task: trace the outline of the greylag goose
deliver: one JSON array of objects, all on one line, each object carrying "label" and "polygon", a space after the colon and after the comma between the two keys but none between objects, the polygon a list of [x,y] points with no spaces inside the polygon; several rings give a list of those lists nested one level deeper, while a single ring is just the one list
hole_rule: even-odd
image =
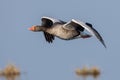
[{"label": "greylag goose", "polygon": [[[98,31],[93,28],[92,26],[93,25],[89,23],[85,23],[81,21],[73,19],[71,21],[67,22],[60,20],[49,17],[44,17],[46,16],[42,17],[41,22],[42,20],[42,24],[40,25],[35,25],[29,28],[30,31],[37,32],[43,31],[45,38],[47,42],[52,43],[55,38],[54,38],[55,36],[61,39],[65,40],[69,40],[81,38],[90,38],[92,36],[96,36],[97,39],[102,43],[105,48],[106,48],[106,46],[104,42],[104,41],[101,36],[98,32]],[[84,32],[84,30],[87,30],[90,34],[91,32],[91,35]]]}]

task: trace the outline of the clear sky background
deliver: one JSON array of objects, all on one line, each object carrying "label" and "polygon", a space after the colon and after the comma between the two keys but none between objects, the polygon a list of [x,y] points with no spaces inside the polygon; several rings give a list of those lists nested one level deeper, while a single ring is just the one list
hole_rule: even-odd
[{"label": "clear sky background", "polygon": [[[120,1],[118,0],[0,0],[0,68],[4,68],[8,63],[12,63],[19,67],[23,72],[27,72],[27,76],[23,75],[21,80],[79,80],[74,71],[75,71],[76,68],[81,68],[86,65],[87,67],[97,66],[101,69],[102,73],[100,77],[99,76],[99,80],[119,80],[120,78],[120,62],[119,64],[120,58],[120,23]],[[42,32],[34,32],[28,31],[28,28],[32,26],[32,25],[41,24],[41,17],[44,16],[48,16],[63,20],[68,21],[74,18],[75,19],[79,19],[93,24],[93,27],[101,34],[104,39],[107,46],[106,50],[101,43],[94,37],[87,39],[79,39],[68,41],[61,40],[57,38],[55,40],[53,44],[50,44],[45,41],[44,37]],[[94,80],[91,78],[87,79],[90,80]]]}]

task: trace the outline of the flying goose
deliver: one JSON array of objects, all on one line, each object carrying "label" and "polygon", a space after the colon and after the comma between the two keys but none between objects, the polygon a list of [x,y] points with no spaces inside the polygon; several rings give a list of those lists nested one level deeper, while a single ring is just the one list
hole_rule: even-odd
[{"label": "flying goose", "polygon": [[[55,36],[61,39],[65,40],[69,40],[81,38],[90,38],[92,36],[96,36],[97,39],[102,43],[105,48],[106,48],[106,46],[104,42],[104,41],[101,36],[98,32],[98,31],[91,26],[93,25],[89,23],[85,23],[81,21],[73,19],[71,21],[67,22],[60,20],[49,17],[44,16],[43,18],[42,16],[41,22],[42,20],[42,24],[40,25],[35,25],[29,28],[30,31],[37,32],[43,31],[45,38],[47,42],[52,43],[55,38]],[[91,32],[91,35],[84,32],[84,30],[87,30],[90,34]]]}]

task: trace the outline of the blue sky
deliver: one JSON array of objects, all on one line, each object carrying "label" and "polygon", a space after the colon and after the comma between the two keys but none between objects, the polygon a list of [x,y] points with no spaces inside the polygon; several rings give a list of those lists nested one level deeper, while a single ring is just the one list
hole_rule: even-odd
[{"label": "blue sky", "polygon": [[[120,49],[120,42],[119,44],[120,38],[119,34],[120,26],[119,28],[120,22],[120,9],[119,11],[120,5],[119,6],[120,1],[118,0],[83,0],[30,0],[0,0],[0,69],[5,67],[8,63],[12,63],[19,67],[23,72],[27,72],[27,77],[24,75],[22,75],[22,80],[37,80],[35,79],[44,80],[78,80],[78,79],[74,72],[76,68],[81,68],[86,65],[87,67],[98,66],[101,70],[102,73],[98,80],[111,80],[120,79],[119,74],[120,70],[119,69],[120,65],[119,60],[120,62],[120,53],[119,55]],[[40,33],[36,33],[29,31],[28,32],[28,28],[32,26],[32,25],[41,24],[40,20],[42,16],[48,16],[63,20],[68,21],[74,18],[75,19],[79,19],[93,24],[93,27],[98,30],[98,31],[103,37],[107,46],[106,50],[99,41],[94,37],[87,39],[79,39],[68,41],[61,40],[57,38],[56,38],[53,44],[48,44],[45,40],[43,34],[44,33],[38,32]],[[92,78],[87,79],[92,80]]]}]

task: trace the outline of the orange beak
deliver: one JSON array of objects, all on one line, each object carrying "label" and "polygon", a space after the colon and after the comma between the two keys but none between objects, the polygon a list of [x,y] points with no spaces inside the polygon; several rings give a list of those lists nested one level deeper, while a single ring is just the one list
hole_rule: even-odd
[{"label": "orange beak", "polygon": [[28,30],[33,31],[35,31],[35,26],[31,26],[33,27],[28,28]]}]

